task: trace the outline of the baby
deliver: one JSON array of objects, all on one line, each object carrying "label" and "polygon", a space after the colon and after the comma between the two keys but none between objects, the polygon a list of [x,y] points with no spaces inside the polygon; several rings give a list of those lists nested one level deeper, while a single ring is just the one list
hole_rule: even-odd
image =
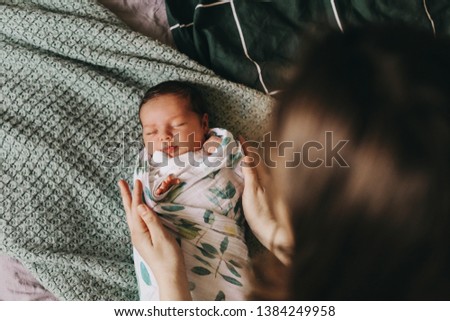
[{"label": "baby", "polygon": [[[244,237],[244,220],[241,210],[241,197],[243,189],[243,177],[239,164],[243,156],[242,148],[229,131],[220,128],[208,129],[208,115],[203,111],[204,101],[197,89],[185,82],[169,81],[160,84],[148,90],[141,102],[139,114],[143,132],[144,149],[140,152],[134,179],[139,179],[143,182],[145,202],[162,218],[164,224],[174,235],[181,247],[184,256],[189,285],[193,300],[241,300],[245,298],[248,281],[245,274],[248,258],[248,252]],[[159,300],[158,286],[152,272],[135,249],[134,258],[141,300]]]}]

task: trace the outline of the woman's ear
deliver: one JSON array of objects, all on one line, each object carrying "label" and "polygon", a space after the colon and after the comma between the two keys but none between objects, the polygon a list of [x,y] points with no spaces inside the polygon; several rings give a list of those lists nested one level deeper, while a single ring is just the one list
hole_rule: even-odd
[{"label": "woman's ear", "polygon": [[202,128],[204,132],[205,136],[209,131],[209,121],[208,114],[206,113],[204,113],[202,117],[201,124],[202,122]]}]

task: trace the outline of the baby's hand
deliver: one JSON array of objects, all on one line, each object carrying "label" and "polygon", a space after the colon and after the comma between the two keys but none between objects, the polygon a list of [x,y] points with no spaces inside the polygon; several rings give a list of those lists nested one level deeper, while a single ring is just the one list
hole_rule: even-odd
[{"label": "baby's hand", "polygon": [[174,175],[170,174],[160,185],[156,191],[156,195],[158,196],[168,191],[172,186],[180,184],[180,179],[175,177]]},{"label": "baby's hand", "polygon": [[210,136],[205,142],[203,146],[203,148],[208,154],[212,154],[216,152],[222,141],[222,138],[221,138],[217,136]]}]

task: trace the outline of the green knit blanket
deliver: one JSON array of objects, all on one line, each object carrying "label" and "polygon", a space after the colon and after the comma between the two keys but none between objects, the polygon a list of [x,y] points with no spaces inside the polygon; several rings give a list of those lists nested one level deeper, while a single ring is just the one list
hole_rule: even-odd
[{"label": "green knit blanket", "polygon": [[0,251],[18,258],[47,289],[63,300],[138,300],[132,257],[132,249],[125,217],[116,183],[120,178],[131,179],[136,155],[141,146],[137,110],[140,97],[147,88],[165,80],[184,80],[199,84],[208,103],[212,126],[223,127],[252,139],[258,139],[266,130],[272,103],[271,99],[255,91],[222,79],[177,51],[130,30],[99,4],[86,0],[0,0],[0,58],[1,146]]}]

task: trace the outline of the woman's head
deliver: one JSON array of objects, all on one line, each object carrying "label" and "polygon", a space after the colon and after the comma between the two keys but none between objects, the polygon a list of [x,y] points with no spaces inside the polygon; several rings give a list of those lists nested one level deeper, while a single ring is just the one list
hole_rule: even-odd
[{"label": "woman's head", "polygon": [[[309,39],[300,55],[297,74],[280,100],[275,119],[274,131],[278,141],[292,141],[295,147],[277,158],[278,165],[274,172],[275,185],[289,208],[296,242],[290,281],[286,286],[286,297],[292,299],[449,299],[450,241],[448,230],[450,226],[450,117],[450,44],[448,40],[435,39],[430,35],[401,27],[350,30]],[[301,152],[302,165],[289,167],[284,166],[285,159],[293,159],[293,152]]]}]

